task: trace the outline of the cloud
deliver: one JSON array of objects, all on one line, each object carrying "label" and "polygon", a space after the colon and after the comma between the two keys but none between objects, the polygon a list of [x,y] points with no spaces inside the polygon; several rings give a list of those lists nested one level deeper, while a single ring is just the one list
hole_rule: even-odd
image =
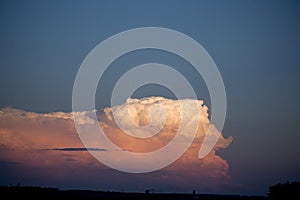
[{"label": "cloud", "polygon": [[[128,99],[125,104],[105,109],[101,111],[91,111],[97,113],[100,125],[109,139],[116,145],[125,151],[140,152],[150,152],[158,149],[169,143],[175,136],[177,131],[181,129],[185,138],[191,137],[193,124],[199,116],[199,121],[195,139],[187,151],[175,162],[162,170],[145,174],[132,174],[120,173],[105,166],[92,157],[87,150],[108,153],[112,151],[98,145],[83,146],[75,129],[72,112],[34,113],[11,108],[4,108],[0,110],[0,159],[6,162],[19,163],[13,167],[1,169],[0,174],[10,174],[9,178],[0,180],[2,184],[10,184],[13,179],[17,182],[21,179],[32,184],[50,184],[62,187],[85,187],[98,185],[97,189],[112,189],[143,190],[147,188],[159,188],[166,191],[188,191],[192,188],[207,191],[222,187],[231,182],[228,174],[229,164],[215,152],[225,148],[230,145],[232,138],[224,138],[222,134],[210,154],[203,159],[198,159],[198,153],[205,135],[210,125],[207,112],[208,108],[203,105],[203,101],[196,101],[198,105],[197,113],[192,105],[196,100],[172,100],[159,97],[151,97],[142,99]],[[81,124],[92,124],[96,122],[87,116],[87,112],[76,113],[74,114],[82,116]],[[182,117],[180,105],[182,102],[186,105],[184,114],[188,116]],[[126,158],[114,157],[116,161]],[[179,127],[181,119],[185,119]],[[144,127],[142,132],[138,127]],[[30,183],[34,180],[39,180],[35,183]],[[114,119],[119,119],[117,123]],[[145,159],[145,163],[150,162]],[[156,134],[152,135],[154,130]]]},{"label": "cloud", "polygon": [[[179,128],[184,129],[188,129],[195,119],[199,119],[200,130],[209,124],[207,110],[208,110],[206,106],[202,106],[203,101],[199,101],[187,99],[183,100],[178,100],[166,99],[162,97],[149,97],[151,98],[135,99],[128,99],[125,104],[109,108],[104,109],[105,119],[102,121],[108,122],[107,126],[117,123],[117,127],[121,129],[130,135],[143,138],[152,136],[154,131],[156,133],[160,131],[168,135],[173,135]],[[185,130],[184,134],[186,137],[190,137],[193,130]],[[200,134],[205,135],[204,131],[199,131]],[[197,106],[198,110],[194,108]]]},{"label": "cloud", "polygon": [[106,149],[94,148],[53,148],[51,149],[45,149],[48,150],[63,151],[106,151]]},{"label": "cloud", "polygon": [[[207,106],[203,105],[203,101],[191,100],[190,99],[178,100],[167,99],[160,97],[148,97],[150,98],[136,99],[128,99],[125,104],[110,108],[106,108],[97,114],[102,128],[111,141],[124,149],[136,152],[148,152],[153,151],[166,145],[172,140],[177,132],[181,132],[185,136],[181,142],[188,141],[188,138],[193,137],[193,133],[196,132],[194,144],[196,144],[195,148],[200,148],[200,145],[204,145],[202,142],[207,133],[214,134],[220,134],[220,137],[213,150],[223,149],[229,146],[232,140],[232,138],[225,139],[214,126],[210,124],[208,117],[208,110]],[[190,125],[194,123],[198,123],[197,126]],[[195,110],[195,105],[199,107]],[[152,135],[154,131],[156,134]],[[184,108],[181,108],[182,104]]]},{"label": "cloud", "polygon": [[[65,120],[73,120],[74,112],[56,112],[41,114],[39,113],[29,112],[21,110],[8,107],[1,109],[0,112],[0,116],[13,117],[15,118],[16,117],[24,119],[39,119],[58,120],[60,119]],[[81,120],[80,119],[79,124],[93,124],[95,123],[94,120],[88,117],[87,114],[91,112],[96,112],[96,110],[92,111],[90,111],[76,112],[77,115],[79,115]]]}]

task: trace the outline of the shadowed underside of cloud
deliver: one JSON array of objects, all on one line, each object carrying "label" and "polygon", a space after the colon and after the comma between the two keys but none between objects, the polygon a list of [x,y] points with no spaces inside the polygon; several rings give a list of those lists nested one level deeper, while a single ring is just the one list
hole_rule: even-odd
[{"label": "shadowed underside of cloud", "polygon": [[[203,102],[199,100],[199,113],[200,119],[197,132],[194,141],[187,151],[175,162],[167,167],[155,172],[144,174],[130,174],[118,172],[102,164],[89,154],[89,151],[95,151],[109,153],[108,149],[100,147],[96,141],[87,147],[82,145],[74,125],[73,114],[60,112],[41,114],[9,108],[0,109],[0,160],[17,163],[14,167],[1,169],[0,174],[8,178],[1,179],[0,184],[9,184],[13,181],[17,182],[21,179],[30,184],[38,184],[42,185],[49,184],[64,187],[90,187],[99,189],[142,190],[146,188],[159,188],[164,191],[188,191],[192,188],[205,192],[217,190],[231,183],[228,173],[228,163],[215,152],[230,145],[232,138],[225,139],[221,134],[218,142],[208,156],[203,159],[198,158],[199,149],[209,125],[210,125],[207,112],[207,107],[203,106]],[[159,97],[152,97],[144,99],[130,99],[123,105],[105,109],[97,113],[100,125],[107,136],[114,144],[127,151],[138,152],[151,152],[169,143],[177,132],[180,119],[178,101],[166,99]],[[150,121],[150,107],[156,105],[163,107],[166,113],[164,121],[159,108]],[[87,117],[83,117],[81,123],[89,125],[95,122]],[[162,128],[158,134],[149,137],[149,133],[153,130],[158,130],[157,126]],[[122,119],[118,125],[115,121],[112,110]],[[187,126],[184,132],[188,138],[190,131]],[[186,121],[185,125],[191,123],[194,118],[190,116],[190,121]],[[138,130],[137,126],[145,127],[142,132]],[[142,135],[148,136],[144,138],[134,137]],[[116,161],[125,158],[115,157]],[[119,126],[126,130],[125,134]],[[126,115],[130,116],[131,123]]]},{"label": "shadowed underside of cloud", "polygon": [[63,151],[106,151],[106,149],[96,148],[53,148],[51,149],[45,149],[48,150]]}]

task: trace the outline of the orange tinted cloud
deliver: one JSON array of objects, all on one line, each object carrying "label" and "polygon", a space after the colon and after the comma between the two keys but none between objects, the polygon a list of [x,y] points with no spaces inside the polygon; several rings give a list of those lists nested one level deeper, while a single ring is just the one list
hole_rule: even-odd
[{"label": "orange tinted cloud", "polygon": [[[72,182],[80,182],[105,185],[108,187],[121,188],[126,189],[127,186],[138,190],[153,187],[166,188],[165,190],[189,191],[191,187],[195,189],[200,188],[205,189],[209,189],[223,186],[230,182],[230,178],[228,174],[228,163],[215,153],[217,150],[228,147],[232,139],[230,138],[226,139],[221,135],[218,142],[211,153],[203,159],[198,158],[199,149],[209,125],[207,110],[205,106],[200,105],[200,122],[195,140],[188,150],[176,162],[165,168],[155,172],[144,174],[128,174],[117,172],[105,166],[95,159],[86,151],[79,138],[74,126],[73,117],[72,113],[57,112],[44,114],[23,111],[11,108],[5,108],[0,111],[0,162],[11,162],[18,163],[19,169],[12,172],[17,176],[28,177],[27,182],[30,182],[30,178],[38,178],[44,180],[51,180],[65,187]],[[175,100],[160,99],[168,111],[165,117],[165,124],[157,134],[149,138],[138,138],[131,136],[135,134],[144,134],[133,130],[132,123],[127,123],[125,117],[123,123],[122,128],[126,127],[127,133],[124,133],[117,125],[111,113],[112,109],[119,109],[118,114],[123,115],[122,106],[111,108],[107,108],[98,113],[100,124],[106,134],[115,144],[128,151],[139,152],[149,152],[157,149],[165,145],[171,140],[178,129],[177,105]],[[137,125],[146,126],[150,124],[154,126],[161,126],[161,121],[157,118],[151,121],[149,118],[149,111],[145,103],[139,100],[130,100],[123,107],[127,109],[126,105],[130,105],[130,118]],[[94,123],[87,118],[80,123]],[[96,151],[105,151],[105,149],[89,149]],[[154,101],[150,97],[147,101]],[[129,136],[128,132],[133,134]]]}]

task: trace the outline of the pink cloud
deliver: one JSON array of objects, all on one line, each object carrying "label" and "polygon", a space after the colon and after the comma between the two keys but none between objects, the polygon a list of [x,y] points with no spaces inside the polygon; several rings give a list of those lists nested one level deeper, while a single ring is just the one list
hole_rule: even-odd
[{"label": "pink cloud", "polygon": [[[214,152],[230,145],[232,138],[225,139],[222,135],[211,153],[203,159],[198,158],[199,148],[205,135],[204,132],[208,128],[209,124],[207,113],[207,108],[203,107],[201,115],[201,123],[194,142],[181,158],[169,166],[161,170],[155,172],[143,174],[129,174],[118,172],[109,168],[102,164],[85,151],[75,129],[72,114],[60,112],[41,114],[19,110],[11,108],[5,108],[0,111],[0,161],[5,162],[13,162],[18,164],[11,172],[16,177],[21,177],[30,184],[30,180],[35,179],[40,180],[40,184],[55,184],[61,187],[69,187],[82,184],[86,187],[96,185],[100,185],[104,188],[117,188],[141,190],[151,187],[165,188],[165,190],[190,191],[190,188],[208,190],[225,185],[230,183],[230,177],[228,174],[228,163]],[[176,129],[176,120],[170,114],[166,120],[166,125],[161,129],[160,133],[148,139],[135,138],[121,131],[115,123],[111,114],[111,108],[107,108],[102,112],[98,113],[101,126],[109,138],[116,144],[122,148],[130,151],[139,152],[147,152],[152,151],[161,147],[170,141],[174,136],[174,132]],[[143,120],[142,112],[135,112],[135,119],[137,123],[149,123],[146,118]],[[137,101],[132,105],[133,109],[142,111],[141,102]],[[91,123],[88,119],[84,123]]]}]

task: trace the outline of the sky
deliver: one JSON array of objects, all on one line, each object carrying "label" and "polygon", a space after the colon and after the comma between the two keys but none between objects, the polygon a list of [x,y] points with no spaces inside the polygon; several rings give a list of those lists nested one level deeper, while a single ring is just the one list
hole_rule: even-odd
[{"label": "sky", "polygon": [[[35,185],[115,190],[144,190],[146,186],[165,192],[176,190],[187,191],[191,186],[187,184],[193,175],[179,177],[174,187],[170,171],[176,177],[190,169],[181,169],[180,163],[154,175],[131,175],[106,168],[97,162],[85,151],[64,151],[63,148],[81,148],[78,137],[67,135],[76,132],[71,121],[60,116],[72,111],[72,90],[77,71],[85,58],[92,49],[102,41],[115,34],[129,29],[141,27],[162,27],[179,31],[191,37],[203,46],[216,63],[224,81],[227,99],[227,112],[225,124],[222,134],[225,140],[232,137],[232,142],[225,147],[217,150],[212,162],[223,170],[214,172],[215,176],[209,176],[205,166],[199,173],[199,181],[193,179],[192,183],[199,184],[198,192],[265,195],[270,185],[282,182],[300,180],[300,166],[299,145],[300,141],[298,117],[300,110],[299,78],[300,50],[300,4],[296,1],[112,1],[0,1],[0,104],[2,119],[0,123],[1,137],[0,184],[4,185],[20,183]],[[187,62],[172,54],[155,50],[145,50],[130,53],[121,57],[113,63],[105,73],[98,86],[95,100],[98,111],[110,105],[111,92],[117,80],[134,65],[151,62],[157,62],[170,65],[188,78],[196,92],[197,98],[210,108],[210,97],[204,81]],[[161,96],[174,99],[174,95],[169,89],[152,84],[139,88],[133,95],[133,99],[148,96]],[[15,142],[15,151],[21,151],[23,146],[33,146],[39,149],[61,149],[34,152],[30,149],[24,153],[29,159],[23,160],[11,151],[5,151],[5,146],[10,145],[12,141],[28,141],[24,143]],[[50,143],[54,145],[46,145],[50,132],[60,130]],[[55,180],[66,171],[70,171],[64,180]],[[161,173],[166,173],[166,180],[159,185]],[[53,165],[61,156],[65,157],[61,165]],[[38,145],[35,139],[40,132],[44,133]],[[45,119],[45,113],[54,113],[54,117]],[[72,159],[79,163],[78,168],[71,163]],[[65,140],[55,139],[63,136],[66,131]],[[89,169],[96,174],[83,173]],[[41,161],[41,165],[33,165],[36,161]],[[208,176],[210,181],[204,181]],[[33,121],[32,115],[37,116]],[[215,185],[216,181],[222,184]]]}]

